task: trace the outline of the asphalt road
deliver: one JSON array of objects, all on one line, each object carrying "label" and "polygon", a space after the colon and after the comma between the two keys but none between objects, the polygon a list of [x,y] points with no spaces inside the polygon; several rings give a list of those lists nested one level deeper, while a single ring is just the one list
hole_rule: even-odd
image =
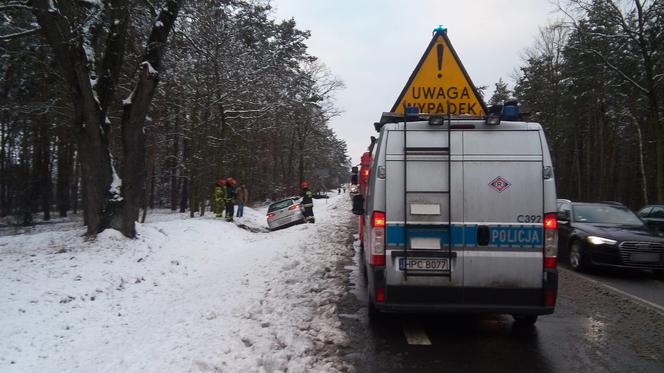
[{"label": "asphalt road", "polygon": [[[615,289],[621,291],[657,306],[664,312],[664,278],[660,277],[649,271],[623,269],[605,268],[593,268],[579,275],[584,276],[608,286],[611,289]],[[567,264],[564,263],[560,265],[561,268],[571,270]]]},{"label": "asphalt road", "polygon": [[346,263],[348,293],[338,308],[342,324],[351,337],[351,343],[342,353],[358,372],[656,372],[664,372],[664,313],[602,285],[606,282],[627,292],[634,291],[656,302],[662,302],[662,282],[647,274],[633,274],[629,276],[613,276],[609,273],[602,272],[581,276],[563,268],[560,272],[560,287],[556,311],[553,315],[541,316],[534,327],[518,327],[508,315],[491,315],[479,317],[438,315],[392,315],[379,324],[369,324],[366,314],[364,283],[357,269],[357,256]]}]

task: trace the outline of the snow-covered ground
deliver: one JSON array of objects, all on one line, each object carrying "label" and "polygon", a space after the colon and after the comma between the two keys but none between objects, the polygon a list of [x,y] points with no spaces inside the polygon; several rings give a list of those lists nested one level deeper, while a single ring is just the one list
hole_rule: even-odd
[{"label": "snow-covered ground", "polygon": [[105,231],[93,243],[82,240],[83,228],[68,224],[63,231],[53,230],[53,226],[23,234],[0,236],[0,372],[265,372],[344,371],[349,369],[336,352],[349,343],[341,328],[334,303],[343,295],[343,284],[333,267],[341,256],[353,255],[348,243],[349,200],[347,195],[334,195],[328,200],[315,200],[316,224],[300,225],[274,232],[265,231],[265,208],[245,209],[244,228],[211,217],[193,218],[177,213],[149,215],[147,223],[138,226],[139,238],[130,240],[111,230]]}]

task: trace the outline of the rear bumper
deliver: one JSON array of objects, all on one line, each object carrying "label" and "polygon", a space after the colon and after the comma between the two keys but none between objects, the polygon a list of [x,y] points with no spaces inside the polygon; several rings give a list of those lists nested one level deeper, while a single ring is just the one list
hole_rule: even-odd
[{"label": "rear bumper", "polygon": [[397,313],[438,313],[461,314],[506,314],[529,315],[542,315],[553,314],[555,307],[523,306],[485,305],[441,304],[402,304],[384,303],[382,304],[375,304],[376,309],[384,312]]},{"label": "rear bumper", "polygon": [[519,289],[485,288],[434,287],[414,286],[387,286],[385,290],[385,302],[375,303],[377,309],[389,312],[424,312],[447,313],[487,313],[537,315],[550,314],[554,312],[554,306],[544,306],[544,289]]},{"label": "rear bumper", "polygon": [[305,217],[301,211],[297,211],[297,212],[292,214],[291,216],[282,218],[277,220],[268,220],[268,225],[269,229],[275,229],[284,228],[294,224],[300,223],[304,221]]},{"label": "rear bumper", "polygon": [[[542,288],[499,288],[465,287],[427,286],[385,286],[384,269],[368,270],[371,300],[377,310],[388,312],[406,313],[410,312],[423,313],[453,313],[488,314],[546,315],[554,313],[558,284],[558,274],[556,269],[547,269],[544,274]],[[383,287],[385,298],[383,302],[377,302],[375,296],[378,287]],[[552,304],[547,304],[547,294],[553,294],[554,300]]]}]

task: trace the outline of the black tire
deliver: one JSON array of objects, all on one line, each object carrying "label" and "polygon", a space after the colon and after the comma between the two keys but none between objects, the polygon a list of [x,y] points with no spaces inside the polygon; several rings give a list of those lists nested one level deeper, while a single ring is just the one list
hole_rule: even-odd
[{"label": "black tire", "polygon": [[538,318],[538,315],[512,315],[516,325],[521,326],[533,326],[536,322]]},{"label": "black tire", "polygon": [[359,264],[363,279],[368,285],[368,274],[365,260],[364,255],[364,248],[362,244],[360,246],[360,253]]},{"label": "black tire", "polygon": [[569,263],[572,269],[576,271],[580,272],[587,269],[587,259],[583,251],[583,248],[581,242],[576,240],[570,244],[569,253],[568,260],[569,258]]},{"label": "black tire", "polygon": [[660,280],[664,281],[664,269],[657,269],[659,270],[654,270],[653,272],[656,278],[658,278]]},{"label": "black tire", "polygon": [[368,301],[368,313],[367,311],[368,319],[370,324],[376,324],[381,322],[384,318],[384,317],[383,313],[378,310],[371,299],[371,297],[369,294]]}]

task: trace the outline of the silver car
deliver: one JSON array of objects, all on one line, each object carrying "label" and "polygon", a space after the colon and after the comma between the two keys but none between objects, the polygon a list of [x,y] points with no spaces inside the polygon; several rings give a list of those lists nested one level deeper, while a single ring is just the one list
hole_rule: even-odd
[{"label": "silver car", "polygon": [[303,223],[305,219],[302,206],[298,203],[297,198],[287,198],[271,204],[268,209],[267,217],[268,229],[273,230],[285,227],[294,224]]}]

